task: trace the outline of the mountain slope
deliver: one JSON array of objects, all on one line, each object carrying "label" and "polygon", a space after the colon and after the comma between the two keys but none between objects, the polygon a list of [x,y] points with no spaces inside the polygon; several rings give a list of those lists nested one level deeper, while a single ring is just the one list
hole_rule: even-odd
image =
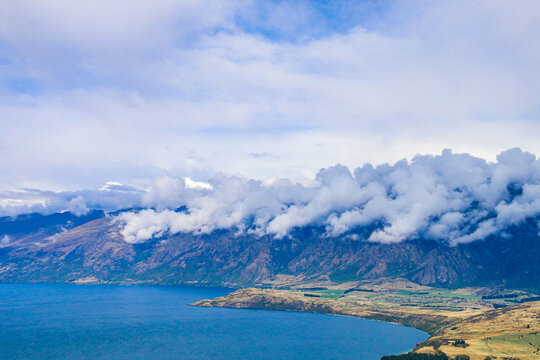
[{"label": "mountain slope", "polygon": [[106,282],[235,284],[239,285],[258,284],[270,281],[281,273],[313,280],[328,279],[338,282],[387,277],[404,277],[420,284],[451,287],[498,285],[531,290],[540,290],[540,243],[535,223],[531,221],[510,229],[502,236],[493,236],[487,239],[451,247],[442,242],[423,239],[415,239],[393,244],[382,244],[359,240],[359,236],[326,237],[322,228],[307,227],[294,230],[289,237],[279,238],[271,236],[239,235],[233,230],[223,230],[204,235],[180,233],[138,244],[126,243],[118,231],[120,226],[109,218],[97,213],[92,216],[80,218],[75,222],[66,214],[64,223],[40,218],[35,227],[25,224],[17,227],[18,218],[12,220],[8,227],[20,229],[9,234],[10,242],[0,244],[0,281],[16,282],[29,281],[71,281],[88,278]]}]

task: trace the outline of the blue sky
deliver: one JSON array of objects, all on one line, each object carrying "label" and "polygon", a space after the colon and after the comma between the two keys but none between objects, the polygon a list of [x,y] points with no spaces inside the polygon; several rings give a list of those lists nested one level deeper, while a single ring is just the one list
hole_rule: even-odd
[{"label": "blue sky", "polygon": [[405,2],[383,1],[156,1],[36,1],[0,2],[0,154],[0,191],[30,188],[54,190],[97,189],[108,181],[144,187],[159,175],[187,176],[204,181],[218,172],[264,179],[286,177],[297,180],[312,177],[320,168],[340,163],[353,167],[369,162],[376,164],[410,158],[418,153],[436,154],[447,148],[492,160],[503,150],[516,146],[539,155],[540,73],[540,2],[536,1],[415,1]]}]

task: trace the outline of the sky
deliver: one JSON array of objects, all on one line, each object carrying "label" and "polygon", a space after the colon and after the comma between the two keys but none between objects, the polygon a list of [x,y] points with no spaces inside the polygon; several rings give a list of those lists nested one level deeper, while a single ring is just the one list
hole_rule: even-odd
[{"label": "sky", "polygon": [[126,186],[135,192],[147,189],[160,177],[187,178],[206,183],[218,173],[267,181],[284,177],[299,182],[312,180],[320,169],[342,164],[352,169],[363,164],[393,164],[404,158],[411,159],[417,154],[440,154],[446,148],[493,162],[502,151],[517,147],[534,154],[540,154],[540,11],[539,1],[291,1],[104,1],[0,1],[0,201],[14,205],[51,192],[67,194]]}]

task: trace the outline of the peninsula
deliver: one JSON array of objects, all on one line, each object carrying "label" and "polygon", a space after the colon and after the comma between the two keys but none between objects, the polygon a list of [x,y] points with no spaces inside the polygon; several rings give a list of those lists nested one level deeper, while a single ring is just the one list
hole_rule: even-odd
[{"label": "peninsula", "polygon": [[469,359],[474,360],[495,359],[511,359],[534,360],[540,359],[540,300],[534,294],[518,291],[498,291],[485,288],[467,288],[451,290],[422,286],[400,279],[383,281],[337,284],[300,285],[277,288],[247,288],[238,290],[226,296],[197,302],[191,305],[199,306],[297,311],[351,316],[396,323],[417,328],[432,335],[427,341],[419,344],[408,355],[401,355],[405,359]]}]

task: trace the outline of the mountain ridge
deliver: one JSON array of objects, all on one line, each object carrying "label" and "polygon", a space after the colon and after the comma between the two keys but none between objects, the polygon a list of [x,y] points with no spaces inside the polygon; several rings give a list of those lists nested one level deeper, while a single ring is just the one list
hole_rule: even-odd
[{"label": "mountain ridge", "polygon": [[[180,233],[170,234],[141,243],[133,244],[125,241],[119,231],[120,224],[102,213],[95,213],[74,223],[72,217],[65,215],[67,226],[49,220],[59,217],[55,215],[36,217],[44,226],[27,226],[27,231],[13,234],[9,243],[0,244],[0,282],[70,282],[92,277],[101,282],[124,283],[197,284],[247,286],[271,282],[281,275],[302,277],[307,280],[328,280],[339,282],[376,279],[384,277],[401,277],[423,285],[446,287],[485,286],[498,286],[535,291],[539,291],[538,277],[540,273],[540,246],[535,219],[506,229],[505,233],[469,243],[452,246],[440,241],[418,238],[391,244],[382,244],[359,239],[353,231],[342,236],[328,237],[321,228],[309,226],[292,230],[289,236],[279,238],[267,235],[259,236],[242,233],[234,230],[217,230],[207,234]],[[0,220],[0,229],[6,229],[6,222],[21,222],[24,217]]]}]

